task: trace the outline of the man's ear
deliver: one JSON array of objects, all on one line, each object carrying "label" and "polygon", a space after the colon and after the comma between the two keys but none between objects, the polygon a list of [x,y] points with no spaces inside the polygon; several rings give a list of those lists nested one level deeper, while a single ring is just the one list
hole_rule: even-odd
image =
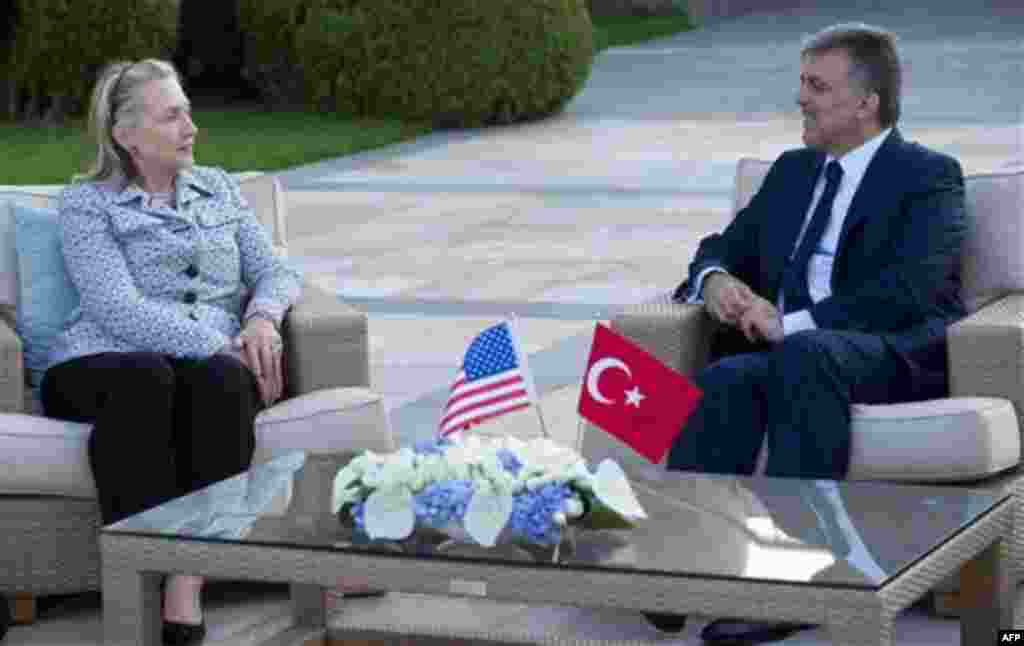
[{"label": "man's ear", "polygon": [[880,106],[880,98],[877,92],[871,92],[862,98],[862,105],[861,109],[866,116],[874,121],[878,121]]}]

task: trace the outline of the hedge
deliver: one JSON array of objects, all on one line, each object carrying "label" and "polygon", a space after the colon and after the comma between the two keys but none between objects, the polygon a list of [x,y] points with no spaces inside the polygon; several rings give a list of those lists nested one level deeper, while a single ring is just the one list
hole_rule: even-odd
[{"label": "hedge", "polygon": [[580,89],[588,76],[594,52],[593,28],[583,0],[242,0],[242,24],[248,38],[246,50],[248,75],[275,101],[295,101],[301,94],[314,107],[358,116],[391,117],[430,122],[440,126],[469,127],[526,120],[548,115],[562,108]]},{"label": "hedge", "polygon": [[65,113],[81,113],[85,108],[98,72],[105,64],[118,59],[135,60],[150,57],[169,59],[175,49],[176,5],[168,0],[14,0],[13,38],[6,51],[0,50],[0,73],[9,80],[6,111],[11,118],[57,120]]}]

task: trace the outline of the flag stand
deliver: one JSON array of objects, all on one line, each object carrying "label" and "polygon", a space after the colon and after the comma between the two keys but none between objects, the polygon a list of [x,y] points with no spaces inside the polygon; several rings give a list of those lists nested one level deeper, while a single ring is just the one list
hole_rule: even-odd
[{"label": "flag stand", "polygon": [[552,439],[550,434],[547,429],[543,416],[539,401],[538,399],[534,405],[540,424],[542,432],[545,438]]},{"label": "flag stand", "polygon": [[576,440],[576,445],[575,449],[578,454],[582,455],[582,447],[584,427],[584,422],[582,417],[578,416],[578,420]]}]

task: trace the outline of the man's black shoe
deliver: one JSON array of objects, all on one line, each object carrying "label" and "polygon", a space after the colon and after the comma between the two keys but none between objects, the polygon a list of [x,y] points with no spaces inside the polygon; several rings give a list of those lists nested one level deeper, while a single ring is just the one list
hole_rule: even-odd
[{"label": "man's black shoe", "polygon": [[643,613],[648,622],[660,631],[671,633],[676,633],[682,631],[686,625],[687,615],[668,613]]},{"label": "man's black shoe", "polygon": [[777,622],[760,622],[732,619],[719,619],[708,624],[701,630],[701,638],[706,642],[714,646],[749,646],[781,640],[797,632],[815,627],[811,624],[804,624]]}]

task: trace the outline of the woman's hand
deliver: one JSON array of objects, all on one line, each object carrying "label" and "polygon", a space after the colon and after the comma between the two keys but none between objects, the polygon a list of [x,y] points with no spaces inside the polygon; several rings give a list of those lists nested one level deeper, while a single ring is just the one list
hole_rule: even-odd
[{"label": "woman's hand", "polygon": [[253,373],[257,380],[265,406],[270,406],[281,398],[284,386],[282,362],[283,344],[280,336],[270,321],[259,316],[252,316],[243,330],[234,340],[234,345],[240,359]]}]

